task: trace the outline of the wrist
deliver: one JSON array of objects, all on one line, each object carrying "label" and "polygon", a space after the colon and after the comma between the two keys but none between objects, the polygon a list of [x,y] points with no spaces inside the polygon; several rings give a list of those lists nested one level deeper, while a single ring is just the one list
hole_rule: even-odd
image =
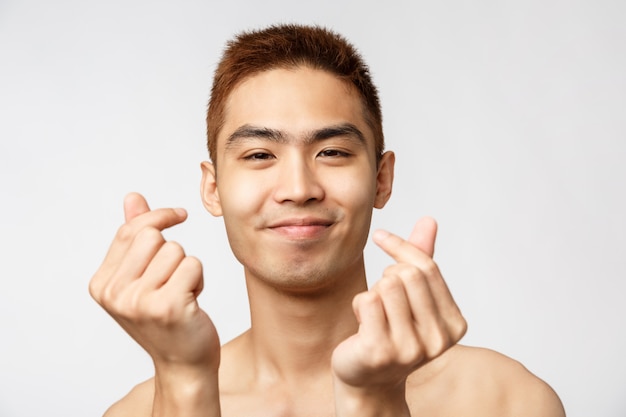
[{"label": "wrist", "polygon": [[335,379],[334,384],[336,417],[341,417],[411,417],[405,396],[405,384],[403,383],[393,387],[379,386],[358,387],[349,385]]},{"label": "wrist", "polygon": [[152,417],[170,416],[174,415],[182,417],[220,417],[220,409],[218,376],[216,370],[194,368],[170,365],[166,366],[155,366],[155,392]]}]

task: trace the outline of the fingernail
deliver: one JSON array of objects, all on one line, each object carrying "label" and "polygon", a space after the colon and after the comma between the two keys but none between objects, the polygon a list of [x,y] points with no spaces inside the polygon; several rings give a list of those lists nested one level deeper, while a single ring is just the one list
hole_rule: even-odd
[{"label": "fingernail", "polygon": [[379,229],[375,231],[374,230],[373,236],[374,240],[382,241],[383,240],[387,238],[390,234],[390,233],[385,230]]},{"label": "fingernail", "polygon": [[175,208],[174,210],[176,214],[180,216],[181,217],[186,216],[187,214],[186,210],[182,208]]}]

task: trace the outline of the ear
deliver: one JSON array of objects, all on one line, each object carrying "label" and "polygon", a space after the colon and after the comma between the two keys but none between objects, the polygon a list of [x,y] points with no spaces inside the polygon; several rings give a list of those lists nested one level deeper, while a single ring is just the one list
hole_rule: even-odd
[{"label": "ear", "polygon": [[376,182],[377,182],[376,197],[375,195],[374,207],[379,209],[384,207],[391,196],[394,176],[395,155],[392,151],[388,151],[383,154],[379,163]]},{"label": "ear", "polygon": [[201,194],[204,207],[214,216],[218,217],[222,215],[222,208],[217,187],[215,166],[211,163],[207,161],[201,163],[202,174],[201,189]]}]

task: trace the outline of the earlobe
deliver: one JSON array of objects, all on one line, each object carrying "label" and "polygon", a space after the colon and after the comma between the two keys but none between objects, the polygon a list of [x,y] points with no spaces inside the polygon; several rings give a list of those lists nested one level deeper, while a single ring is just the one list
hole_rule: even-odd
[{"label": "earlobe", "polygon": [[215,166],[211,163],[207,161],[201,163],[202,174],[201,187],[201,195],[204,207],[215,217],[222,216],[222,209],[217,186]]},{"label": "earlobe", "polygon": [[374,207],[379,209],[384,207],[391,196],[394,176],[395,155],[392,151],[387,151],[382,156],[380,160],[377,175],[377,186]]}]

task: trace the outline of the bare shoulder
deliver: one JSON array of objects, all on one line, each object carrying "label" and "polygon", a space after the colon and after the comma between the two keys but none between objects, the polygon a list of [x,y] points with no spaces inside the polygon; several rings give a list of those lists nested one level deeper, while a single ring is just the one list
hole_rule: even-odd
[{"label": "bare shoulder", "polygon": [[[453,399],[448,410],[468,416],[494,416],[563,417],[565,413],[560,399],[548,384],[533,374],[518,362],[493,350],[457,345],[427,366],[422,376],[419,370],[407,381],[407,393],[415,398],[408,397],[409,405],[414,404],[418,409],[422,408],[422,402],[429,398]],[[432,415],[440,415],[433,410]]]},{"label": "bare shoulder", "polygon": [[154,395],[154,385],[153,378],[148,380],[137,385],[124,397],[109,408],[104,415],[104,417],[150,417],[152,414],[152,406]]},{"label": "bare shoulder", "polygon": [[544,381],[532,373],[519,362],[504,355],[489,349],[459,346],[459,361],[466,362],[467,371],[481,374],[486,381],[485,386],[490,388],[499,394],[505,401],[506,406],[511,409],[512,415],[518,415],[522,410],[524,415],[559,416],[564,416],[562,404],[554,390]]}]

